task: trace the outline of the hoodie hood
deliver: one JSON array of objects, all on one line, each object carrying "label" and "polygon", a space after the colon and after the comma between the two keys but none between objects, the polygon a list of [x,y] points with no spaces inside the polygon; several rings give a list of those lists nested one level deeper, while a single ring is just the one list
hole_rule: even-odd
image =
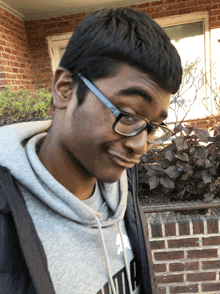
[{"label": "hoodie hood", "polygon": [[[32,122],[16,124],[0,128],[0,165],[7,167],[15,178],[25,200],[29,211],[32,217],[46,252],[49,263],[49,270],[56,286],[58,270],[64,264],[69,265],[67,272],[75,273],[76,268],[74,268],[76,261],[75,254],[69,255],[69,251],[77,248],[80,245],[77,256],[83,255],[80,261],[80,266],[86,254],[91,252],[91,243],[86,251],[82,251],[81,245],[86,243],[86,237],[91,229],[98,228],[104,253],[110,285],[113,294],[116,294],[116,289],[112,278],[116,270],[115,265],[122,260],[117,257],[114,260],[115,252],[117,246],[114,242],[115,227],[122,245],[123,250],[123,258],[128,279],[129,293],[133,293],[129,265],[133,257],[131,250],[126,253],[126,244],[131,249],[129,242],[125,243],[123,232],[126,234],[125,224],[123,220],[127,204],[127,190],[128,192],[126,170],[122,175],[119,181],[112,183],[97,182],[94,194],[89,199],[98,195],[96,203],[98,211],[94,210],[88,205],[76,197],[63,186],[48,172],[39,159],[36,152],[36,147],[45,137],[51,125],[51,121]],[[63,241],[60,237],[59,231],[66,231],[70,225],[70,247],[66,241],[64,245],[59,243]],[[84,268],[83,273],[88,269],[88,262],[91,258],[89,256]],[[70,284],[64,278],[61,282],[61,286]],[[62,259],[64,247],[68,249],[68,253]],[[113,254],[109,259],[109,251],[113,250]],[[60,262],[60,266],[54,268],[53,266]],[[84,230],[83,240],[79,239]],[[92,262],[92,267],[94,272],[94,262]],[[106,243],[104,235],[108,237]],[[90,236],[94,238],[94,232]],[[60,275],[63,276],[62,269]],[[112,258],[114,261],[111,266]],[[78,270],[79,264],[76,264]],[[121,264],[119,269],[124,265]],[[74,240],[76,242],[73,247]],[[113,241],[113,245],[109,246]],[[69,259],[73,257],[72,261]]]},{"label": "hoodie hood", "polygon": [[40,161],[36,153],[36,144],[45,137],[51,125],[51,121],[38,121],[36,122],[20,123],[0,128],[0,165],[7,167],[13,176],[17,179],[19,186],[31,192],[38,198],[48,206],[62,216],[79,223],[96,226],[96,216],[100,220],[102,227],[111,225],[123,219],[127,202],[127,179],[125,171],[119,181],[112,183],[99,183],[100,191],[105,201],[98,212],[89,207],[82,201],[77,198],[58,182],[45,168]]}]

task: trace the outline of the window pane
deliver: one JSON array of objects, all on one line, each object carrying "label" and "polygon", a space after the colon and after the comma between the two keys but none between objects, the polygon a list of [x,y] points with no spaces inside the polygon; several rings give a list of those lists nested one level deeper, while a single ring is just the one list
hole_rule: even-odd
[{"label": "window pane", "polygon": [[183,67],[185,63],[190,61],[194,61],[196,59],[200,59],[203,63],[204,61],[204,38],[203,25],[203,21],[198,21],[200,22],[196,22],[178,25],[164,28],[165,31],[168,35],[177,49],[181,57],[183,65]]},{"label": "window pane", "polygon": [[185,72],[185,76],[183,79],[183,86],[177,101],[177,104],[171,103],[171,108],[169,111],[169,121],[181,121],[184,117],[184,120],[196,118],[206,116],[206,107],[201,99],[205,96],[205,87],[204,85],[205,81],[204,77],[205,73],[205,62],[204,58],[205,54],[205,43],[203,25],[203,21],[199,21],[195,22],[187,23],[163,28],[170,38],[172,42],[177,49],[181,57],[182,63],[183,68],[187,69]]}]

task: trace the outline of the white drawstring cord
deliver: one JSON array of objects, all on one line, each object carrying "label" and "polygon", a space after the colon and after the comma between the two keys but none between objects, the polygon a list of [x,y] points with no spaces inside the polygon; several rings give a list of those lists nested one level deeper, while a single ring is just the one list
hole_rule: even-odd
[{"label": "white drawstring cord", "polygon": [[121,226],[121,222],[117,223],[117,224],[120,235],[121,240],[123,249],[123,256],[124,258],[126,271],[128,280],[129,290],[130,294],[134,293],[133,292],[132,290],[131,279],[130,272],[129,268],[128,263],[126,252],[125,249],[126,251],[123,238]]},{"label": "white drawstring cord", "polygon": [[97,216],[95,214],[95,218],[98,225],[98,227],[100,234],[102,242],[103,247],[104,249],[105,255],[107,266],[109,278],[113,294],[117,294],[116,291],[112,277],[112,275],[109,261],[106,247],[103,234],[102,231],[100,222]]}]

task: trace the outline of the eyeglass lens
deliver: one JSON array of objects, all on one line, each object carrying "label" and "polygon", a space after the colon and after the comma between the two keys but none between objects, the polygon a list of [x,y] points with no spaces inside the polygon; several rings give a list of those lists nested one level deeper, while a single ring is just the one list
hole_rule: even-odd
[{"label": "eyeglass lens", "polygon": [[[147,124],[147,122],[146,121],[134,116],[122,116],[119,120],[114,127],[114,130],[118,133],[122,135],[128,136],[132,136],[136,135],[146,128]],[[171,131],[161,126],[156,127],[158,128],[154,128],[150,130],[149,131],[147,139],[151,142],[156,144],[160,144],[168,139],[172,133]]]}]

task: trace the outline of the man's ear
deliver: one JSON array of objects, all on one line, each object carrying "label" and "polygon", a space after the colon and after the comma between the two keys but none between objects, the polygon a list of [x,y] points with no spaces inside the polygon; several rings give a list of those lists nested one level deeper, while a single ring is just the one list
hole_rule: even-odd
[{"label": "man's ear", "polygon": [[73,86],[71,86],[71,84],[72,78],[71,80],[72,73],[66,69],[62,67],[58,67],[55,72],[54,74],[52,87],[52,91],[53,103],[55,107],[55,108],[62,109],[66,108],[71,98],[72,94]]}]

